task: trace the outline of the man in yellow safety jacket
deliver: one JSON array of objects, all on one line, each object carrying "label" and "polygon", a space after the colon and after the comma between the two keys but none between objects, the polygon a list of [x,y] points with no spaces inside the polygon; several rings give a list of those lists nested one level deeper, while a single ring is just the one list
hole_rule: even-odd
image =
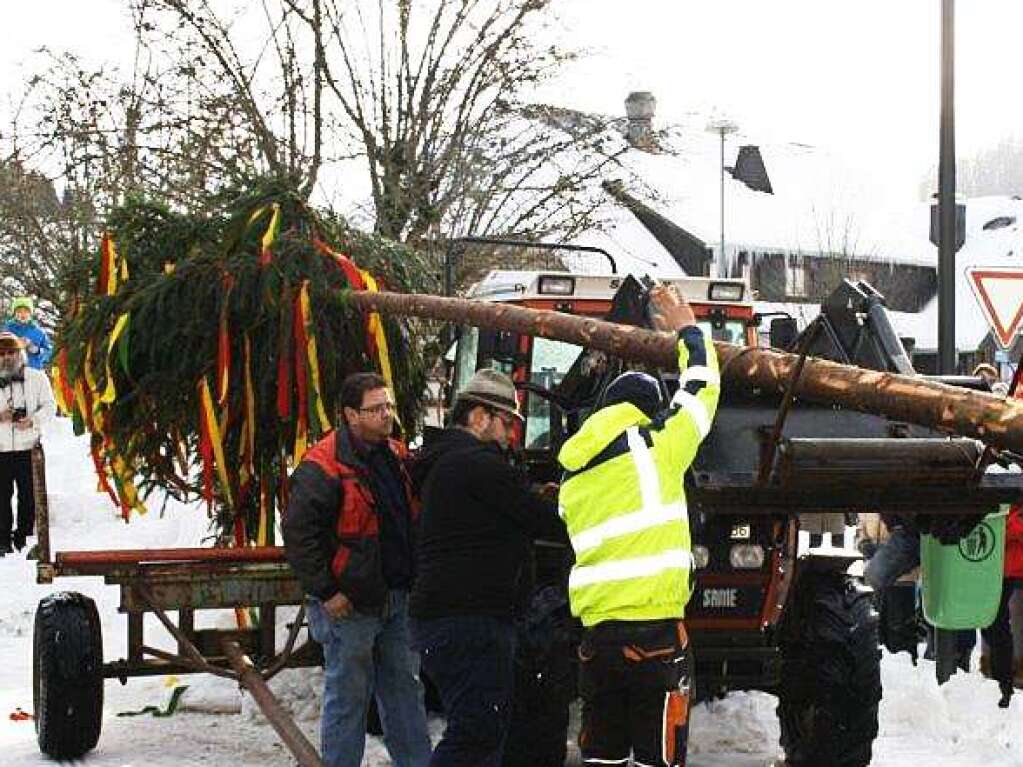
[{"label": "man in yellow safety jacket", "polygon": [[582,620],[585,630],[580,648],[583,719],[579,742],[586,765],[627,765],[631,755],[636,765],[684,765],[688,732],[689,655],[682,617],[691,592],[692,548],[682,476],[711,427],[720,391],[718,364],[712,342],[697,325],[691,307],[671,289],[656,288],[650,293],[655,327],[678,333],[679,390],[665,407],[658,381],[645,373],[626,372],[607,387],[600,407],[562,448],[557,458],[566,472],[558,502],[577,558],[569,580],[571,612]]}]

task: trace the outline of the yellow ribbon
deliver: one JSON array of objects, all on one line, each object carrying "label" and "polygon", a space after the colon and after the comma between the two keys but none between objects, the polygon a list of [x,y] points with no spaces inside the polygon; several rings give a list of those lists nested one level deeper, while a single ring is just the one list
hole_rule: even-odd
[{"label": "yellow ribbon", "polygon": [[275,238],[275,234],[280,215],[280,207],[279,203],[272,203],[272,215],[268,226],[261,239],[261,247],[263,251],[268,250]]},{"label": "yellow ribbon", "polygon": [[63,377],[60,369],[60,365],[55,364],[52,368],[51,376],[52,378],[52,386],[59,413],[66,416],[71,415],[71,410],[68,403],[65,401],[63,384],[62,379]]},{"label": "yellow ribbon", "polygon": [[267,545],[268,520],[268,504],[266,482],[265,478],[261,476],[259,491],[259,521],[257,537],[257,546],[263,546]]},{"label": "yellow ribbon", "polygon": [[123,458],[118,454],[114,454],[111,458],[111,463],[112,469],[118,478],[121,491],[124,499],[127,505],[141,514],[145,514],[147,510],[146,506],[139,499],[136,487],[135,487],[132,474]]},{"label": "yellow ribbon", "polygon": [[224,492],[229,508],[233,508],[234,503],[229,480],[221,436],[221,430],[216,418],[213,400],[207,379],[203,377],[201,384],[201,394],[203,413],[212,444],[216,466],[216,470],[223,486]]},{"label": "yellow ribbon", "polygon": [[116,390],[110,364],[110,360],[113,354],[113,349],[118,339],[127,325],[129,321],[130,314],[124,313],[119,316],[111,333],[108,345],[107,355],[105,364],[106,380],[106,385],[105,390],[99,401],[105,404],[110,404],[114,402],[116,398]]},{"label": "yellow ribbon", "polygon": [[[382,376],[393,393],[394,389],[393,379],[385,330],[379,314],[373,311],[369,317],[367,325],[368,329],[372,334],[376,342]],[[366,284],[368,292],[378,292],[378,286],[372,275],[367,271],[359,269]]]},{"label": "yellow ribbon", "polygon": [[103,419],[101,406],[101,402],[96,381],[92,371],[92,352],[93,354],[92,342],[87,343],[84,367],[84,373],[85,383],[92,398],[92,427],[95,432],[103,435]]},{"label": "yellow ribbon", "polygon": [[331,430],[331,424],[323,405],[320,384],[320,375],[317,348],[311,318],[311,308],[308,290],[308,280],[303,282],[299,297],[302,316],[306,331],[307,347],[306,351],[310,375],[315,396],[315,409],[322,433]]}]

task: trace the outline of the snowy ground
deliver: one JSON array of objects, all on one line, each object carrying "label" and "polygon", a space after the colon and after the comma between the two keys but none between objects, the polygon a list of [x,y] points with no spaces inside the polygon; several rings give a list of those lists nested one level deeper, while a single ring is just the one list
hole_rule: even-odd
[{"label": "snowy ground", "polygon": [[[260,765],[268,767],[293,763],[255,706],[229,682],[211,677],[190,676],[177,679],[133,679],[125,686],[107,681],[103,732],[98,747],[83,762],[94,767],[170,767]],[[935,683],[932,663],[923,662],[914,669],[906,656],[885,656],[882,667],[885,696],[881,709],[881,734],[875,745],[874,764],[895,767],[980,765],[1006,767],[1023,764],[1023,695],[1017,695],[1007,711],[996,709],[997,687],[977,674],[958,675],[940,690]],[[105,658],[111,659],[125,656],[125,618],[116,612],[118,592],[98,578],[64,579],[51,586],[36,586],[34,565],[17,555],[0,558],[0,757],[2,765],[40,765],[48,763],[37,750],[32,722],[9,719],[16,708],[31,710],[32,622],[37,600],[57,589],[78,590],[96,599],[104,625]],[[125,527],[95,488],[84,441],[72,437],[67,421],[59,421],[47,436],[48,477],[54,550],[197,545],[207,530],[203,511],[170,505],[162,518],[156,509]],[[780,762],[774,697],[761,693],[739,694],[697,708],[693,715],[690,764],[696,767],[763,767]],[[284,672],[271,684],[315,744],[321,679],[319,670]],[[168,718],[118,717],[117,712],[136,710],[148,704],[164,705],[175,684],[190,684],[178,714]],[[377,766],[390,764],[381,741],[370,737],[364,764]],[[146,625],[146,642],[171,649],[171,643],[155,620]],[[207,621],[227,624],[232,616],[220,613]],[[432,722],[435,736],[440,734],[441,721]]]}]

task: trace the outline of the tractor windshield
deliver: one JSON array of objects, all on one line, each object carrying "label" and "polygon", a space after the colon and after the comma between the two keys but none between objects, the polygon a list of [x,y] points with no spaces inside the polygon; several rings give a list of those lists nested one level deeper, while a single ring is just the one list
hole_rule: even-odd
[{"label": "tractor windshield", "polygon": [[[510,336],[502,342],[494,331],[481,332],[477,327],[467,326],[462,328],[455,348],[452,387],[452,394],[457,394],[477,370],[484,367],[493,367],[511,376],[515,367],[514,358],[505,347],[517,344],[516,336]],[[539,337],[532,340],[528,381],[532,386],[548,391],[554,390],[561,382],[581,353],[581,348],[575,344]],[[551,447],[551,403],[533,390],[526,394],[526,419],[524,445],[528,450],[543,450]],[[714,339],[741,345],[745,343],[746,323],[741,319],[712,320],[702,317],[697,324]]]},{"label": "tractor windshield", "polygon": [[[546,338],[537,337],[533,341],[530,370],[530,383],[549,391],[558,386],[581,352],[581,348],[576,345]],[[534,392],[530,392],[527,401],[525,444],[527,449],[543,449],[550,446],[550,402]]]},{"label": "tractor windshield", "polygon": [[[489,330],[482,333],[478,327],[466,326],[461,329],[459,335],[454,356],[453,395],[462,390],[476,371],[485,368],[493,368],[511,376],[515,361],[508,350],[499,349],[495,344],[495,333]],[[512,334],[504,334],[505,343],[515,343],[517,337]]]},{"label": "tractor windshield", "polygon": [[477,367],[477,358],[479,342],[479,328],[469,326],[462,328],[457,341],[455,357],[454,374],[452,383],[453,394],[461,390],[476,371]]}]

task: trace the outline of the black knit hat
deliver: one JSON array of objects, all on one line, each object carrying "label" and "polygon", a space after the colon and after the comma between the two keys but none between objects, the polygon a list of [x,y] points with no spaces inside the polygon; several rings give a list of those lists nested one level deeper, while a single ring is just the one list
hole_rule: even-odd
[{"label": "black knit hat", "polygon": [[634,405],[651,419],[663,408],[663,402],[660,385],[657,380],[648,374],[634,371],[629,371],[618,376],[606,389],[602,401],[602,407],[606,407],[617,403],[628,402]]}]

